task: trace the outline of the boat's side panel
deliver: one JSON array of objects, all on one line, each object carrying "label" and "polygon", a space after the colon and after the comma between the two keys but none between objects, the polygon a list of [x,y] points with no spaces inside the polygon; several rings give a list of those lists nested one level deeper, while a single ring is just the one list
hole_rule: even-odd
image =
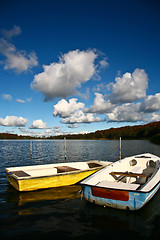
[{"label": "boat's side panel", "polygon": [[156,187],[150,192],[146,194],[145,204],[154,196],[159,189],[160,187],[160,183],[158,183]]},{"label": "boat's side panel", "polygon": [[7,174],[7,178],[8,180],[17,190],[22,191],[31,191],[35,190],[48,188],[65,186],[72,185],[78,182],[92,174],[98,170],[98,169],[83,171],[68,173],[55,175],[53,176],[43,177],[18,180],[17,180],[13,177],[11,175],[8,178],[9,174]]},{"label": "boat's side panel", "polygon": [[[83,195],[86,200],[90,202],[94,203],[98,205],[109,206],[115,208],[121,209],[136,210],[140,209],[143,206],[151,199],[158,190],[160,186],[160,184],[158,184],[152,191],[147,193],[132,191],[128,191],[110,190],[110,194],[109,191],[108,193],[109,189],[101,188],[97,191],[97,188],[95,192],[95,187],[92,186],[82,185]],[[129,194],[128,201],[127,199],[127,195]],[[121,197],[120,195],[121,192]]]},{"label": "boat's side panel", "polygon": [[128,201],[124,201],[108,198],[106,198],[98,196],[94,196],[92,193],[92,186],[83,185],[82,188],[84,198],[88,201],[98,205],[113,207],[113,208],[126,209],[126,205],[128,204]]},{"label": "boat's side panel", "polygon": [[149,192],[130,192],[130,197],[131,203],[135,204],[134,205],[133,210],[137,210],[141,208],[143,206],[155,195],[158,190],[160,186],[160,183],[158,184]]}]

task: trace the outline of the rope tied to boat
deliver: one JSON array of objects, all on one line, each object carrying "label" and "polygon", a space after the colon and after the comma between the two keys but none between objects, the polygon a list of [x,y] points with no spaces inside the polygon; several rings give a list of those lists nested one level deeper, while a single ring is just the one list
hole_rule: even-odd
[{"label": "rope tied to boat", "polygon": [[72,199],[76,199],[75,198],[78,194],[80,199],[81,198],[82,200],[82,190],[80,189],[79,191],[72,194],[73,195],[61,201],[54,205],[57,206],[66,202]]},{"label": "rope tied to boat", "polygon": [[117,153],[115,153],[106,160],[111,160],[115,158],[116,154],[117,156],[120,151],[120,149],[117,149],[119,150],[115,152]]}]

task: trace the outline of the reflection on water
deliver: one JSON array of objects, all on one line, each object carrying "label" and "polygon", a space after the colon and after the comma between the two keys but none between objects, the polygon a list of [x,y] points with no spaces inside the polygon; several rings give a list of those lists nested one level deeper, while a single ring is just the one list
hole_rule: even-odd
[{"label": "reflection on water", "polygon": [[[16,195],[14,189],[8,189],[8,195],[5,201],[9,208],[8,217],[4,217],[5,221],[5,227],[2,223],[10,237],[19,235],[19,230],[20,231],[27,232],[32,235],[36,232],[38,237],[59,233],[65,236],[67,239],[79,237],[94,237],[98,240],[98,236],[111,236],[114,234],[115,237],[121,236],[126,239],[130,239],[133,235],[137,239],[148,239],[152,238],[153,239],[155,231],[159,233],[160,207],[160,198],[159,193],[142,209],[136,212],[128,212],[110,208],[95,205],[87,202],[83,199],[81,199],[79,192],[79,186],[68,188],[69,194],[66,192],[67,188],[58,188],[57,191],[52,189],[39,191],[34,194],[33,192],[24,194],[17,194],[13,199],[11,195]],[[64,197],[63,199],[63,194],[65,191]],[[2,209],[2,216],[4,212]],[[24,236],[21,233],[20,236]]]},{"label": "reflection on water", "polygon": [[19,206],[20,206],[27,203],[32,202],[45,201],[50,200],[71,199],[80,198],[81,196],[80,191],[81,193],[81,189],[80,185],[76,185],[60,187],[42,190],[27,192],[18,192],[18,191],[14,189],[9,185],[8,188],[8,192],[12,192],[12,198],[8,199],[8,201],[12,201],[17,202]]},{"label": "reflection on water", "polygon": [[[119,239],[120,237],[124,239],[155,239],[160,233],[160,190],[155,196],[146,206],[140,210],[135,212],[129,212],[95,205],[87,202],[81,198],[80,189],[79,185],[28,192],[19,193],[8,184],[5,175],[4,168],[12,166],[43,164],[57,162],[64,162],[64,145],[63,141],[32,141],[33,153],[30,159],[30,141],[0,141],[0,219],[1,223],[0,232],[1,239],[52,239],[56,236],[60,239],[81,239],[84,237],[87,239],[97,239],[101,238],[106,239]],[[101,160],[107,160],[117,149],[119,145],[119,141],[67,141],[67,161],[83,161],[96,159]],[[160,147],[145,141],[122,141],[122,157],[142,153],[149,152],[160,156]]]},{"label": "reflection on water", "polygon": [[138,211],[134,212],[130,212],[122,211],[117,209],[107,208],[96,206],[93,208],[92,204],[87,204],[86,210],[86,214],[91,216],[93,226],[99,229],[100,230],[112,232],[113,231],[132,231],[144,237],[148,237],[148,238],[152,236],[152,232],[154,228],[157,227],[158,232],[159,231],[158,226],[155,226],[154,221],[155,223],[156,218],[160,219],[160,190],[158,193],[145,207]]}]

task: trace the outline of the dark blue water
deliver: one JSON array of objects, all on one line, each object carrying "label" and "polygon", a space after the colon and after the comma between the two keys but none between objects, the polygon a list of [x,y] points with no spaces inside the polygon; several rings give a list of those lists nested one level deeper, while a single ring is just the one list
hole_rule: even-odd
[{"label": "dark blue water", "polygon": [[[64,141],[32,141],[32,155],[30,155],[30,141],[0,141],[0,239],[84,239],[148,239],[160,239],[160,190],[155,196],[145,207],[136,212],[130,212],[104,207],[93,205],[82,199],[79,191],[80,187],[78,185],[53,189],[22,193],[18,192],[8,184],[4,171],[5,167],[53,163],[58,162],[64,162]],[[119,149],[119,141],[71,141],[67,140],[67,157],[66,162],[73,161],[102,160],[109,160],[116,161],[118,157],[117,154],[114,158],[110,157]],[[160,146],[151,143],[147,141],[135,141],[122,141],[122,157],[148,152],[160,156]]]}]

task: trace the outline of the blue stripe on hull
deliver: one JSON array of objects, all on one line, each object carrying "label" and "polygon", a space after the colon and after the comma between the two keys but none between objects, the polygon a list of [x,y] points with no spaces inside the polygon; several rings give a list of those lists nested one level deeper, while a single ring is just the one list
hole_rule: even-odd
[{"label": "blue stripe on hull", "polygon": [[96,204],[99,205],[107,206],[120,209],[129,210],[137,210],[144,206],[155,194],[158,190],[160,186],[160,182],[155,188],[153,188],[151,192],[139,192],[129,191],[129,199],[128,201],[124,201],[111,199],[94,196],[93,196],[92,192],[92,188],[91,186],[83,185],[82,188],[84,198],[88,201]]}]

